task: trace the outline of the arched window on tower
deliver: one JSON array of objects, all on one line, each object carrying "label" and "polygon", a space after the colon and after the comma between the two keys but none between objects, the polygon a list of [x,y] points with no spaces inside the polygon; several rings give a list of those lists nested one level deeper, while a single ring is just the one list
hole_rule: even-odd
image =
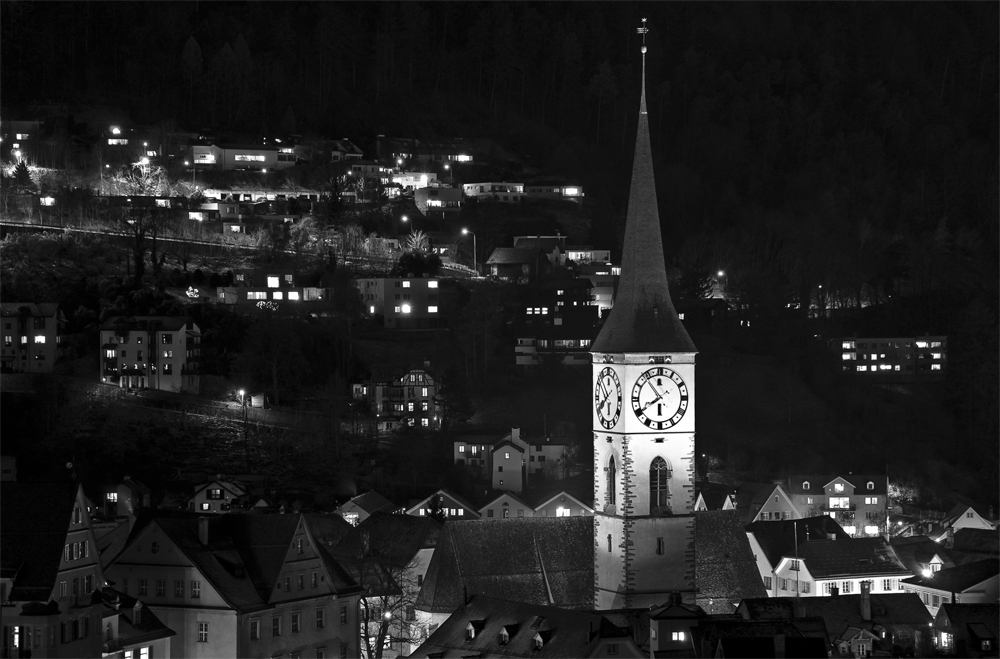
[{"label": "arched window on tower", "polygon": [[650,492],[650,514],[672,514],[670,503],[669,482],[672,475],[671,465],[663,458],[658,456],[652,461],[649,474]]},{"label": "arched window on tower", "polygon": [[616,474],[617,474],[615,458],[612,456],[609,461],[607,473],[607,490],[608,504],[613,506],[616,505]]}]

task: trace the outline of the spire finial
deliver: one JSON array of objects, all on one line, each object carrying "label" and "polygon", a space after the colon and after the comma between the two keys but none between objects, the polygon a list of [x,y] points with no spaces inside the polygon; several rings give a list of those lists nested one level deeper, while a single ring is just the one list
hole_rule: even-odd
[{"label": "spire finial", "polygon": [[647,18],[641,18],[642,26],[637,28],[637,33],[642,34],[643,44],[641,47],[642,59],[642,72],[640,110],[640,114],[646,114],[645,93],[645,55],[647,51],[647,48],[645,44],[646,33],[648,32],[648,27],[646,26]]}]

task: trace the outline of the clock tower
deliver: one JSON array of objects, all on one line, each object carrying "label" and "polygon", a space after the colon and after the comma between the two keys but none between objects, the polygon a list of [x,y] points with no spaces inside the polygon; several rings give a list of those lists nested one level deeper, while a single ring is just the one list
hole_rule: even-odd
[{"label": "clock tower", "polygon": [[695,602],[694,462],[695,452],[695,359],[697,350],[675,311],[668,288],[652,164],[645,94],[645,44],[643,48],[643,76],[638,125],[620,275],[613,306],[592,347],[595,498],[595,608],[641,608],[665,602],[671,592],[679,592],[685,602]]}]

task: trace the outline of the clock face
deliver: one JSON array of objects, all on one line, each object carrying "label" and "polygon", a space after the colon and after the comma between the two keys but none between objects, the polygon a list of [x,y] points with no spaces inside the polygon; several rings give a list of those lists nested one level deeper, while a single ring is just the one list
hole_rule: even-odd
[{"label": "clock face", "polygon": [[688,406],[688,389],[682,378],[669,368],[655,367],[644,371],[637,380],[632,390],[632,409],[639,421],[653,430],[666,430],[677,424],[682,418]]},{"label": "clock face", "polygon": [[617,372],[612,367],[605,367],[599,373],[595,387],[595,406],[601,425],[606,429],[610,429],[615,426],[619,418],[622,404],[621,387]]}]

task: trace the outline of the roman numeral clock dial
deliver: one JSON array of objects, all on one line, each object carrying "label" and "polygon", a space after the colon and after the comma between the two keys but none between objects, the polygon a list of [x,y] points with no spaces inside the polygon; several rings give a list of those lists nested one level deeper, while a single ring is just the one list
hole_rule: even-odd
[{"label": "roman numeral clock dial", "polygon": [[613,368],[605,367],[599,373],[595,388],[595,408],[601,425],[606,429],[614,428],[619,419],[622,405],[621,386],[617,372]]},{"label": "roman numeral clock dial", "polygon": [[643,372],[633,385],[631,400],[633,412],[641,423],[654,430],[666,430],[677,424],[683,417],[688,406],[688,389],[684,381],[676,372],[664,367],[654,367]]}]

